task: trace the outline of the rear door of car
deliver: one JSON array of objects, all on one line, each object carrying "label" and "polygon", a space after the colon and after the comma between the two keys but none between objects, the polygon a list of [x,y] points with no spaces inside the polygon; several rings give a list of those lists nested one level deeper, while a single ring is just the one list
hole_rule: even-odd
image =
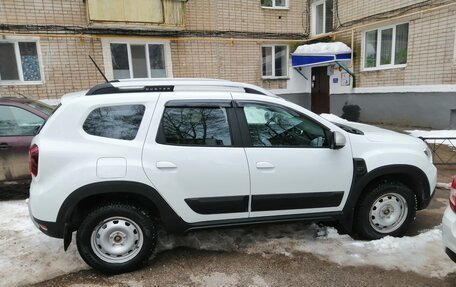
[{"label": "rear door of car", "polygon": [[249,214],[248,210],[250,191],[249,172],[245,153],[241,141],[230,93],[224,92],[174,92],[161,94],[155,110],[143,151],[143,166],[147,176],[160,194],[168,203],[185,221],[190,223],[206,221],[247,218]]},{"label": "rear door of car", "polygon": [[37,130],[45,121],[42,117],[28,110],[18,106],[7,104],[0,104],[0,182],[9,181],[19,181],[26,180],[30,178],[28,167],[28,151],[31,141]]}]

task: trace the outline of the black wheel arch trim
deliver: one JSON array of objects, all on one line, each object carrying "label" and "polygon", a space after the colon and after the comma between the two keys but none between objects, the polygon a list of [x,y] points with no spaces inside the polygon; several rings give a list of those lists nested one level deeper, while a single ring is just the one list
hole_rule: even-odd
[{"label": "black wheel arch trim", "polygon": [[[187,224],[182,218],[177,215],[174,211],[158,192],[152,187],[143,183],[128,181],[109,181],[107,182],[99,182],[86,185],[72,192],[64,201],[59,210],[56,224],[61,235],[60,238],[65,235],[63,231],[65,225],[71,222],[72,216],[76,206],[83,200],[93,196],[107,194],[132,194],[144,197],[151,201],[158,210],[161,222],[167,231],[172,232],[178,232],[185,228]],[[74,231],[74,225],[71,229],[67,228],[68,232]]]},{"label": "black wheel arch trim", "polygon": [[364,159],[354,158],[354,172],[352,184],[346,203],[343,210],[344,217],[341,223],[346,230],[350,231],[352,230],[353,220],[355,209],[359,199],[367,186],[376,180],[389,175],[406,175],[412,178],[419,190],[414,190],[417,197],[418,210],[426,208],[431,199],[431,193],[429,181],[425,173],[418,167],[410,165],[401,165],[403,164],[381,166],[368,172],[366,166]]}]

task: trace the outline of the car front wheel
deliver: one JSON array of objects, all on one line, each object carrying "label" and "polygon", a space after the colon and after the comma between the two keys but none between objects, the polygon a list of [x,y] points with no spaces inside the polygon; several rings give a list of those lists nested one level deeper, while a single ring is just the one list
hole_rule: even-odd
[{"label": "car front wheel", "polygon": [[155,250],[157,239],[157,229],[150,215],[145,211],[133,205],[121,204],[113,204],[105,205],[95,209],[87,215],[79,227],[77,233],[77,245],[79,253],[86,263],[95,269],[105,273],[121,273],[131,271],[140,267],[146,263]]},{"label": "car front wheel", "polygon": [[397,182],[383,182],[364,194],[360,201],[356,211],[355,224],[355,228],[359,235],[367,239],[378,239],[387,236],[402,236],[405,232],[410,224],[414,221],[416,213],[416,202],[414,193],[406,186]]}]

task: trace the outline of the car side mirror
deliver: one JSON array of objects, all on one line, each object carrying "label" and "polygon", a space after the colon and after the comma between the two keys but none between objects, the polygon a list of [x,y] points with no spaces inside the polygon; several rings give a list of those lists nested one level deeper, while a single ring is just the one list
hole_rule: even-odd
[{"label": "car side mirror", "polygon": [[346,144],[346,138],[342,133],[338,131],[334,131],[332,134],[332,146],[330,146],[334,149],[339,149],[345,146]]}]

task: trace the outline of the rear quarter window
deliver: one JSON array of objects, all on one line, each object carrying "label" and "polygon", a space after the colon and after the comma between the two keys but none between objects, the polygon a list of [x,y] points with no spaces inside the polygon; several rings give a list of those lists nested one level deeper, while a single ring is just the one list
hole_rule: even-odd
[{"label": "rear quarter window", "polygon": [[120,106],[110,106],[97,108],[90,113],[83,124],[83,130],[87,133],[91,135],[115,139],[126,140],[133,140],[136,136],[144,114],[145,109],[145,105],[122,105]]}]

